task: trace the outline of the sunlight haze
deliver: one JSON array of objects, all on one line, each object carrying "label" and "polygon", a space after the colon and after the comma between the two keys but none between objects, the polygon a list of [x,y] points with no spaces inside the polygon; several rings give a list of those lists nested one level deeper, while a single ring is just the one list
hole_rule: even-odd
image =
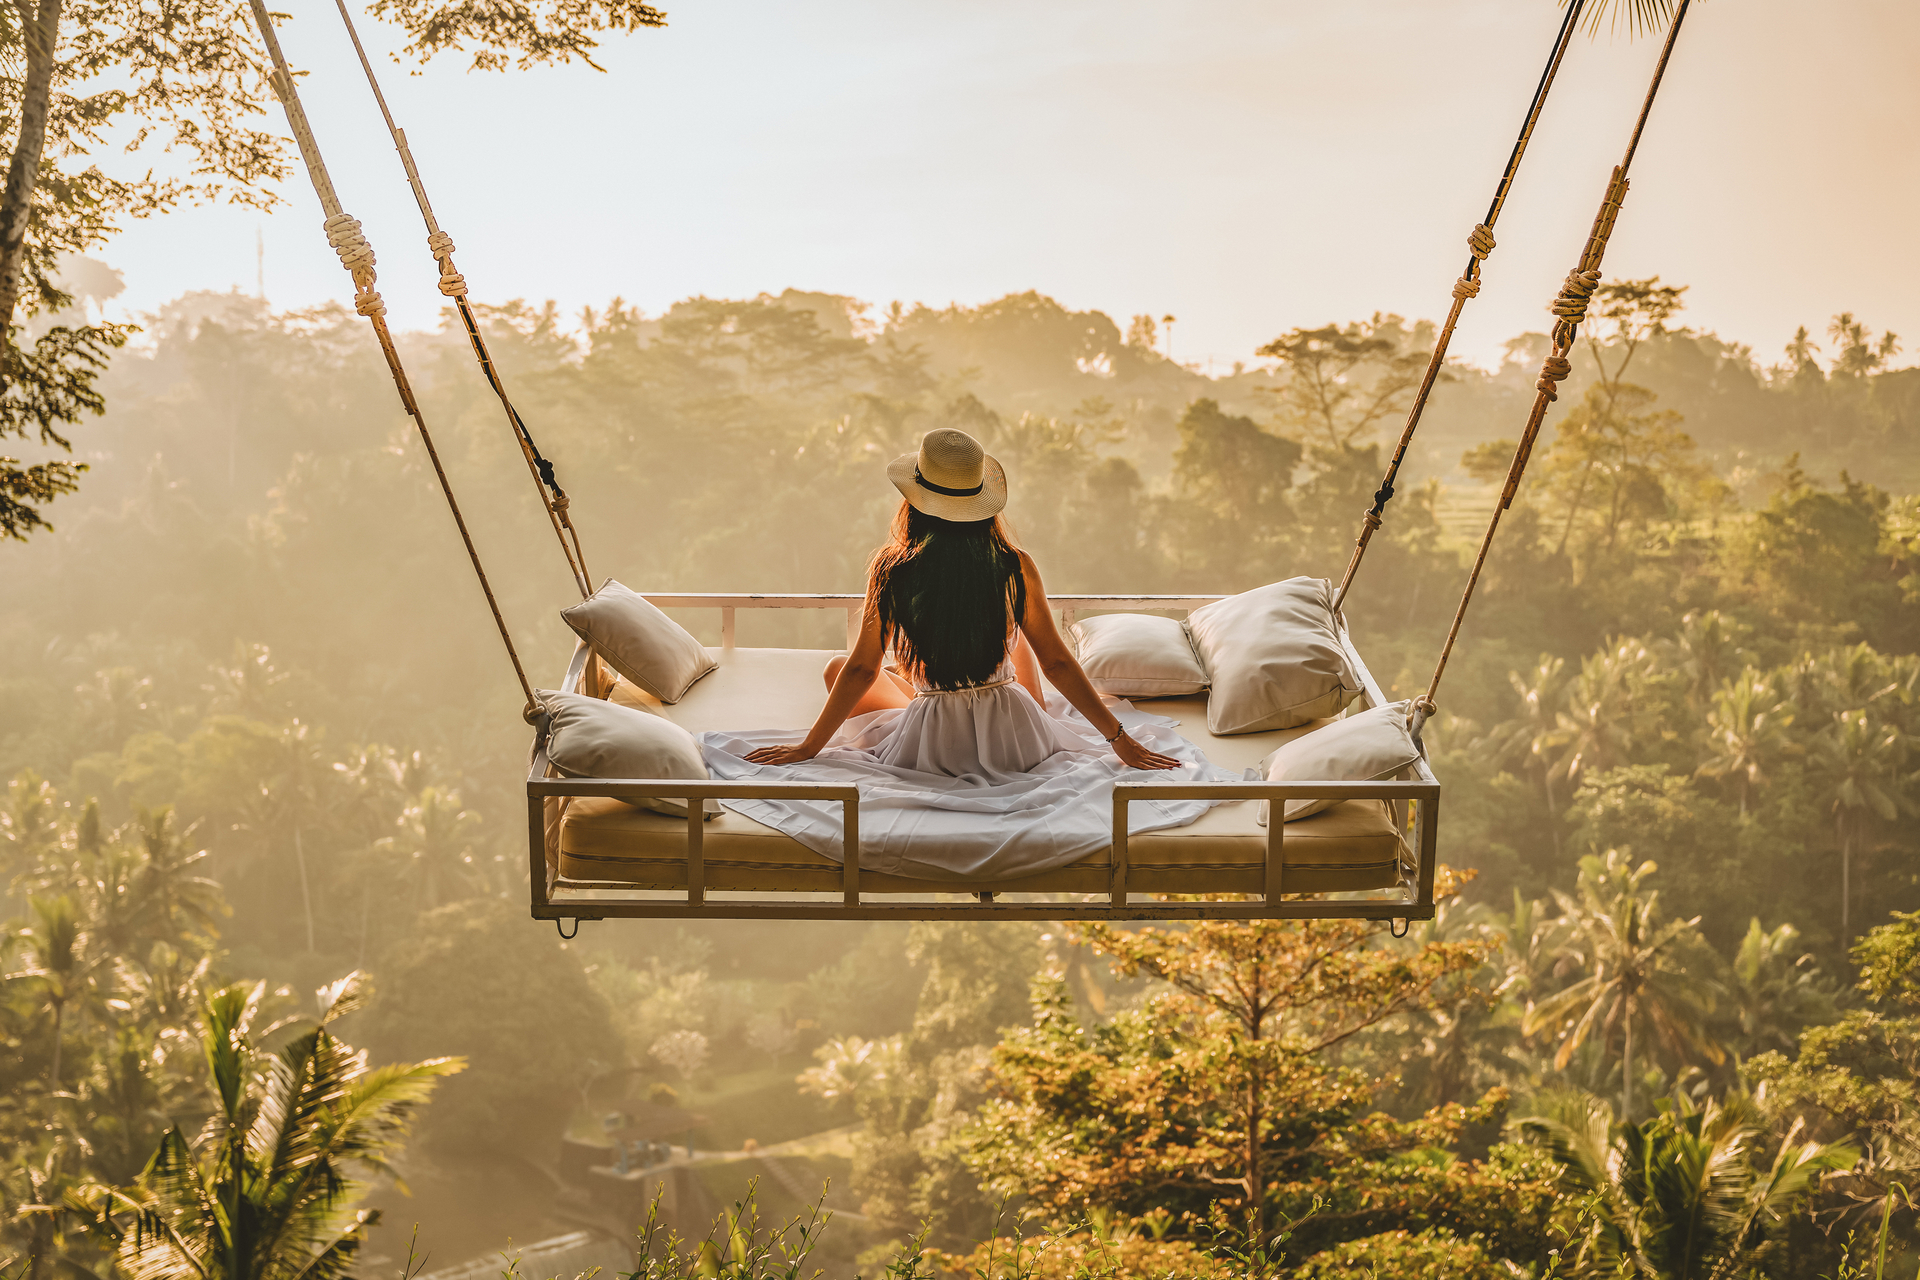
[{"label": "sunlight haze", "polygon": [[[1431,319],[1443,310],[1467,232],[1482,215],[1559,18],[1547,0],[1460,4],[989,4],[959,9],[845,0],[807,6],[745,0],[667,5],[670,27],[606,42],[600,75],[580,67],[472,75],[450,54],[416,77],[376,54],[377,69],[478,300],[555,299],[568,313],[621,296],[655,314],[686,295],[745,296],[792,287],[943,306],[1036,289],[1076,308],[1176,316],[1174,358],[1226,366],[1284,329],[1382,310]],[[1920,130],[1920,80],[1911,74],[1920,7],[1883,0],[1823,8],[1817,21],[1786,0],[1702,0],[1681,40],[1607,263],[1608,274],[1692,285],[1683,319],[1775,358],[1795,328],[1850,309],[1875,327],[1920,335],[1920,252],[1909,226],[1920,197],[1920,158],[1893,140]],[[1618,160],[1659,42],[1618,33],[1575,45],[1500,227],[1485,290],[1453,345],[1458,355],[1488,365],[1511,334],[1535,328],[1582,240],[1609,167]],[[402,327],[432,326],[439,306],[419,220],[332,3],[292,0],[282,37],[348,211],[362,218],[381,258],[382,290]],[[105,254],[126,275],[125,313],[146,311],[190,288],[256,288],[255,231],[263,235],[265,292],[277,308],[348,297],[303,177],[297,173],[276,213],[204,208],[132,225]],[[372,48],[396,46],[393,30],[362,18]]]}]

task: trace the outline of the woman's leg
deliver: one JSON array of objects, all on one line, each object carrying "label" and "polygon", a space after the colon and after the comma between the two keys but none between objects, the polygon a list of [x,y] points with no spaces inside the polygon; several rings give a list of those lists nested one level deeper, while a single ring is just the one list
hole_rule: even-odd
[{"label": "woman's leg", "polygon": [[[890,671],[883,668],[867,692],[855,705],[848,718],[878,710],[903,708],[910,704],[914,695],[912,689]],[[827,689],[832,689],[847,661],[847,655],[836,655],[828,663],[823,674]]]},{"label": "woman's leg", "polygon": [[1036,657],[1023,631],[1016,633],[1012,656],[1017,682],[1039,703],[1044,707],[1045,701]]}]

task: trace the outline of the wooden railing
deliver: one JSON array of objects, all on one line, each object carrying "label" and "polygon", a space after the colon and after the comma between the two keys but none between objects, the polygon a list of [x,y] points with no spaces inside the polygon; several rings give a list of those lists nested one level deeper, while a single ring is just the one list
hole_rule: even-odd
[{"label": "wooden railing", "polygon": [[[852,787],[780,782],[730,782],[675,779],[574,779],[550,777],[543,739],[536,742],[527,784],[532,912],[536,918],[561,920],[612,917],[679,917],[873,919],[961,918],[1098,919],[1235,918],[1432,918],[1440,786],[1423,757],[1408,769],[1410,776],[1390,781],[1160,782],[1116,783],[1113,796],[1113,837],[1105,902],[1005,902],[981,892],[977,903],[875,902],[861,898],[858,792]],[[1129,897],[1129,806],[1137,801],[1170,799],[1267,800],[1277,808],[1268,829],[1262,894],[1244,901],[1136,902]],[[827,799],[844,805],[841,901],[771,899],[715,901],[706,896],[702,799]],[[645,898],[602,884],[556,902],[555,889],[565,890],[549,869],[546,803],[551,797],[677,798],[687,802],[687,887],[684,899]],[[1285,902],[1284,822],[1277,819],[1285,800],[1371,798],[1412,805],[1411,867],[1402,862],[1398,882],[1389,897]],[[645,593],[645,598],[660,608],[714,608],[720,612],[722,648],[734,647],[739,609],[809,609],[845,611],[849,649],[857,638],[864,596],[839,594]],[[1188,611],[1223,597],[1215,595],[1052,595],[1065,627],[1080,613],[1116,611]],[[1370,706],[1387,701],[1347,633],[1343,618],[1336,618],[1341,646]],[[578,691],[587,672],[588,649],[578,644],[561,688]],[[955,883],[953,894],[970,892],[964,883]]]}]

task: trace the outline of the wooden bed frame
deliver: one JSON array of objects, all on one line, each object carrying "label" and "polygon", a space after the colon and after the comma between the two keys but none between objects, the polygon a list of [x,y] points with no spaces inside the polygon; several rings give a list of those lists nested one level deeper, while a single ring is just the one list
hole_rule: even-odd
[{"label": "wooden bed frame", "polygon": [[[1119,783],[1113,790],[1113,849],[1105,894],[1008,896],[969,892],[961,882],[935,900],[879,901],[861,896],[858,792],[854,787],[795,783],[550,777],[544,737],[536,738],[527,783],[531,915],[560,922],[614,918],[884,920],[952,919],[1107,920],[1364,918],[1397,921],[1432,918],[1441,786],[1422,757],[1397,781]],[[1405,801],[1412,810],[1413,867],[1403,867],[1395,887],[1369,896],[1286,898],[1282,862],[1286,823],[1272,820],[1267,827],[1264,895],[1243,897],[1133,899],[1128,893],[1128,806],[1135,801],[1160,799],[1285,800],[1309,798]],[[843,881],[839,901],[800,894],[709,898],[704,883],[702,807],[692,800],[755,798],[827,799],[844,804]],[[688,801],[685,894],[640,891],[615,882],[559,880],[548,867],[546,802],[550,797],[679,798]],[[660,608],[718,608],[723,648],[733,648],[738,609],[838,609],[846,614],[849,646],[858,633],[863,596],[645,593],[645,598]],[[1191,611],[1221,596],[1054,595],[1065,629],[1079,611]],[[1352,643],[1343,617],[1336,615],[1339,639],[1371,706],[1388,702]],[[577,646],[561,689],[576,693],[588,675],[589,650]]]}]

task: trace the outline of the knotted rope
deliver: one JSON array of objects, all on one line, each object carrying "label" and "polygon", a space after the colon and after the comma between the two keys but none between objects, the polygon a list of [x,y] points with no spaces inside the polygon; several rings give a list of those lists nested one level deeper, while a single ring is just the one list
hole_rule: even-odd
[{"label": "knotted rope", "polygon": [[330,244],[351,276],[355,286],[355,309],[358,314],[371,318],[385,315],[386,307],[380,295],[374,287],[376,258],[373,249],[362,233],[361,221],[342,212],[326,219],[324,226]]},{"label": "knotted rope", "polygon": [[435,230],[428,236],[428,249],[440,267],[439,291],[445,296],[463,299],[468,293],[465,279],[454,266],[452,259],[455,249],[452,239],[445,231]]},{"label": "knotted rope", "polygon": [[438,292],[454,300],[479,366],[502,406],[580,594],[584,598],[591,594],[591,581],[579,535],[570,518],[570,498],[558,482],[552,463],[543,457],[498,375],[478,322],[468,302],[468,285],[452,261],[455,249],[451,236],[440,228],[404,133],[394,121],[344,0],[337,0],[337,7],[402,162],[403,168],[428,230],[427,246],[439,269]]},{"label": "knotted rope", "polygon": [[275,69],[269,80],[281,102],[326,218],[323,224],[330,244],[354,282],[356,312],[370,320],[407,415],[413,419],[526,699],[525,715],[532,717],[538,710],[532,690],[388,328],[384,303],[376,289],[376,257],[359,221],[344,213],[298,95],[270,16],[262,0],[251,0],[252,12]]},{"label": "knotted rope", "polygon": [[1525,472],[1548,406],[1558,399],[1558,386],[1572,372],[1569,356],[1601,278],[1601,263],[1629,186],[1627,174],[1653,106],[1691,0],[1680,0],[1622,161],[1613,170],[1578,265],[1569,274],[1549,308],[1555,318],[1551,353],[1545,358],[1536,385],[1536,397],[1504,483],[1500,500],[1494,507],[1427,691],[1415,701],[1421,724],[1438,709],[1434,699],[1503,513],[1510,508]]},{"label": "knotted rope", "polygon": [[1452,286],[1453,302],[1437,339],[1399,440],[1370,508],[1364,513],[1362,527],[1336,595],[1334,609],[1341,608],[1375,531],[1382,526],[1385,506],[1395,494],[1395,480],[1447,356],[1451,340],[1466,302],[1480,294],[1481,266],[1496,246],[1493,231],[1574,31],[1585,0],[1571,0],[1484,222],[1475,225],[1467,240],[1470,256],[1465,269]]}]

